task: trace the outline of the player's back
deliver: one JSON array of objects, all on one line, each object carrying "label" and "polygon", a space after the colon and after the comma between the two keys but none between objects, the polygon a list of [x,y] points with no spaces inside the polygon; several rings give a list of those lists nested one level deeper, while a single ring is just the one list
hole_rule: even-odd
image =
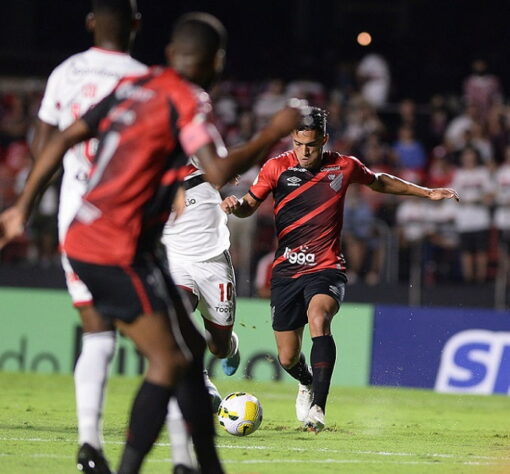
[{"label": "player's back", "polygon": [[[63,130],[110,93],[121,78],[127,75],[134,75],[146,72],[147,67],[126,53],[107,50],[95,46],[83,52],[78,53],[70,57],[54,69],[49,78],[39,113],[39,118],[44,122]],[[97,144],[94,140],[90,140],[74,147],[67,152],[64,159],[64,174],[62,183],[59,216],[59,234],[61,242],[70,222],[75,213],[85,189],[86,181]]]},{"label": "player's back", "polygon": [[208,97],[206,93],[184,80],[172,69],[152,68],[148,74],[122,80],[111,94],[82,118],[99,138],[99,146],[82,204],[79,209],[67,235],[64,248],[71,257],[88,262],[102,264],[130,264],[141,249],[151,248],[168,217],[175,187],[181,174],[179,169],[185,165],[187,159],[182,146],[196,146],[196,135],[193,131],[194,124],[200,119],[203,99],[208,104]]}]

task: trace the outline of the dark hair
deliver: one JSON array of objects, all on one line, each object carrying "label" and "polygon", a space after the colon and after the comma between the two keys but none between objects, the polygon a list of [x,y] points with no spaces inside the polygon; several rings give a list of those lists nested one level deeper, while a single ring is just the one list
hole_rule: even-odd
[{"label": "dark hair", "polygon": [[215,54],[220,49],[226,49],[227,33],[225,28],[221,22],[214,16],[210,14],[202,12],[194,12],[183,15],[179,18],[175,24],[171,39],[174,41],[182,40],[189,41],[193,41],[209,53]]},{"label": "dark hair", "polygon": [[320,135],[325,136],[326,132],[327,112],[319,107],[310,107],[309,113],[304,114],[300,123],[296,129],[297,131],[308,130],[313,130],[317,131]]},{"label": "dark hair", "polygon": [[137,12],[137,7],[136,0],[92,0],[92,10],[95,14],[99,14],[103,13],[110,14],[114,15],[124,20],[128,20],[132,18]]}]

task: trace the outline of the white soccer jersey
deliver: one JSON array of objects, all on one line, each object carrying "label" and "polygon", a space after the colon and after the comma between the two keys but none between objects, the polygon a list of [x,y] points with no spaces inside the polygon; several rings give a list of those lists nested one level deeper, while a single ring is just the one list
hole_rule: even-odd
[{"label": "white soccer jersey", "polygon": [[[90,108],[110,93],[120,78],[127,75],[136,75],[146,72],[147,67],[134,59],[127,53],[116,52],[96,47],[92,47],[86,51],[73,55],[55,68],[49,78],[38,116],[42,121],[63,130],[84,114]],[[64,171],[61,188],[58,220],[59,238],[62,242],[66,231],[76,212],[86,188],[86,182],[96,144],[96,140],[90,140],[75,146],[67,152],[64,158]]]},{"label": "white soccer jersey", "polygon": [[501,230],[510,230],[510,164],[507,163],[500,166],[495,176],[496,182],[496,196],[495,194],[496,207],[494,215],[494,223],[497,228]]},{"label": "white soccer jersey", "polygon": [[[162,241],[166,248],[171,259],[177,259],[195,262],[204,261],[217,256],[230,248],[230,237],[227,225],[227,214],[219,207],[222,200],[219,192],[209,182],[202,182],[185,191],[186,209],[177,220],[172,212],[163,232]],[[203,174],[194,160],[191,158],[185,182]]]},{"label": "white soccer jersey", "polygon": [[456,227],[459,232],[472,232],[485,230],[489,229],[491,224],[490,211],[488,205],[484,203],[484,198],[488,195],[492,193],[494,184],[487,168],[482,166],[472,169],[465,169],[461,168],[456,171],[451,186],[458,191],[461,200],[457,204]]}]

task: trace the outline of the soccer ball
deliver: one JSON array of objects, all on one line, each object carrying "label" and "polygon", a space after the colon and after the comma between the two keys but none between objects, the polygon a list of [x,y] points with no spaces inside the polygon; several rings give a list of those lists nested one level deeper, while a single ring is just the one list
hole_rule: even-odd
[{"label": "soccer ball", "polygon": [[229,433],[235,436],[246,436],[256,431],[262,422],[263,414],[262,406],[256,397],[248,393],[242,392],[234,392],[225,397],[220,404],[218,410],[218,416],[219,424]]}]

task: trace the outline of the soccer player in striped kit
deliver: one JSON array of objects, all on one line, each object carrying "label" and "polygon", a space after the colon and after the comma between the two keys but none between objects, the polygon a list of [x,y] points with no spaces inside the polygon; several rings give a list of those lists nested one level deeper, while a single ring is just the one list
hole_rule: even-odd
[{"label": "soccer player in striped kit", "polygon": [[[346,281],[345,261],[341,252],[341,235],[344,201],[348,186],[352,183],[360,183],[382,193],[413,195],[434,200],[459,197],[453,189],[443,188],[431,189],[425,188],[384,173],[373,173],[356,158],[322,150],[328,139],[326,132],[326,112],[313,106],[310,113],[292,133],[293,149],[268,161],[263,167],[247,194],[241,199],[229,195],[222,203],[223,210],[242,218],[251,215],[269,194],[273,192],[276,229],[278,244],[272,271],[271,298],[272,325],[276,340],[280,365],[300,383],[296,403],[296,416],[308,431],[320,432],[325,426],[325,408],[336,357],[336,348],[331,329],[331,322],[343,301]],[[311,371],[301,350],[303,330],[308,323],[312,342],[310,358]]]}]

